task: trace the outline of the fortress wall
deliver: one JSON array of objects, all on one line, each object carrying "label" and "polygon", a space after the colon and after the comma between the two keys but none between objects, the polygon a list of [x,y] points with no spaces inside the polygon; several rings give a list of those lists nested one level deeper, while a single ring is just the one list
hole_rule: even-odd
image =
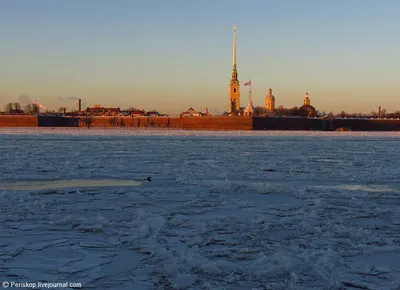
[{"label": "fortress wall", "polygon": [[333,120],[335,128],[347,128],[353,131],[400,131],[400,119],[335,119]]},{"label": "fortress wall", "polygon": [[256,130],[322,130],[322,119],[295,118],[291,118],[269,117],[253,117],[253,129]]},{"label": "fortress wall", "polygon": [[382,119],[340,119],[326,120],[322,119],[294,118],[264,117],[253,117],[253,130],[328,130],[335,130],[341,128],[346,128],[355,131],[400,131],[400,120]]},{"label": "fortress wall", "polygon": [[158,127],[163,128],[180,129],[181,127],[181,122],[180,118],[174,117],[141,117],[143,118],[138,118],[137,122],[137,126],[140,127]]},{"label": "fortress wall", "polygon": [[74,117],[52,116],[47,116],[43,115],[38,117],[38,126],[41,127],[78,127],[79,118]]},{"label": "fortress wall", "polygon": [[182,129],[195,130],[252,130],[253,126],[253,120],[251,117],[235,116],[204,116],[200,117],[182,117]]},{"label": "fortress wall", "polygon": [[0,115],[0,127],[38,127],[38,118],[37,116],[19,115]]},{"label": "fortress wall", "polygon": [[[368,119],[342,119],[326,120],[309,118],[252,117],[232,116],[213,116],[189,117],[133,117],[120,117],[116,118],[112,117],[92,117],[92,127],[121,127],[121,120],[123,120],[123,127],[139,127],[180,129],[189,130],[334,130],[342,127],[350,129],[354,131],[400,131],[400,120]],[[79,126],[85,127],[84,117],[80,117]],[[326,122],[332,122],[332,128],[327,126]]]},{"label": "fortress wall", "polygon": [[[91,117],[91,127],[124,127],[128,128],[133,127],[142,127],[163,128],[176,129],[199,130],[252,130],[252,118],[248,117],[238,117],[216,116],[203,116],[201,117],[185,117],[181,118],[177,117],[119,117],[116,118],[112,117]],[[80,117],[78,126],[83,127],[87,126],[87,122],[85,117]]]},{"label": "fortress wall", "polygon": [[[179,118],[163,117],[134,117],[134,118],[126,116],[122,117],[91,117],[91,127],[124,127],[128,128],[137,127],[135,128],[142,127],[171,128],[180,129],[180,122]],[[85,117],[79,117],[79,126],[83,127],[87,126],[87,122]]]},{"label": "fortress wall", "polygon": [[[91,117],[91,127],[124,127],[128,128],[139,127],[159,128],[193,130],[300,130],[335,130],[339,128],[345,128],[355,131],[400,131],[400,119],[341,119],[325,120],[319,119],[297,118],[259,117],[254,118],[237,116],[233,117],[223,116],[203,116],[201,117],[127,117]],[[87,127],[86,117],[39,116],[15,115],[0,115],[0,127]]]}]

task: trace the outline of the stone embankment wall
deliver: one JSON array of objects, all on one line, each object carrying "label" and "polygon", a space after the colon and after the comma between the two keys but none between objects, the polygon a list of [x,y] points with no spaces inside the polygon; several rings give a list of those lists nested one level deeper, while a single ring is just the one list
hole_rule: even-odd
[{"label": "stone embankment wall", "polygon": [[0,127],[38,127],[38,117],[36,116],[16,115],[0,115]]},{"label": "stone embankment wall", "polygon": [[345,128],[349,129],[353,131],[400,131],[400,119],[334,119],[333,122],[335,128]]},{"label": "stone embankment wall", "polygon": [[343,118],[333,119],[296,118],[272,117],[253,117],[253,130],[309,130],[330,131],[334,131],[340,129],[355,131],[400,131],[400,119],[347,119]]},{"label": "stone embankment wall", "polygon": [[86,127],[90,124],[90,127],[141,128],[177,129],[190,130],[314,130],[331,131],[341,129],[356,131],[400,131],[400,119],[323,119],[264,117],[243,117],[213,116],[191,117],[126,117],[92,117],[88,118],[84,117],[40,116],[14,115],[0,115],[0,127]]},{"label": "stone embankment wall", "polygon": [[131,128],[150,127],[172,129],[201,130],[252,130],[253,127],[252,122],[252,118],[244,117],[209,116],[204,116],[200,117],[137,117],[116,117],[118,118],[110,117],[94,117],[90,118],[82,117],[79,121],[79,127],[86,127],[89,123],[91,127],[122,127]]},{"label": "stone embankment wall", "polygon": [[322,130],[322,119],[294,118],[269,117],[268,117],[253,117],[253,129],[256,130]]},{"label": "stone embankment wall", "polygon": [[195,130],[253,130],[253,118],[249,117],[235,116],[230,117],[228,116],[205,116],[201,117],[182,117],[182,129]]},{"label": "stone embankment wall", "polygon": [[179,118],[155,117],[93,117],[89,118],[83,117],[79,117],[79,127],[87,127],[88,123],[92,127],[124,127],[129,128],[148,127],[171,128],[180,129],[181,125],[180,126]]}]

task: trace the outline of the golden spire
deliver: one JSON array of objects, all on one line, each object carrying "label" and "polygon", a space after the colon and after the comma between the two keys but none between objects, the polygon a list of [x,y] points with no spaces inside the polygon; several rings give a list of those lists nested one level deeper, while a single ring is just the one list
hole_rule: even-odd
[{"label": "golden spire", "polygon": [[236,26],[233,26],[234,32],[234,36],[233,51],[233,67],[235,70],[236,66]]},{"label": "golden spire", "polygon": [[232,76],[232,80],[237,80],[238,78],[238,76],[236,68],[236,26],[233,26],[234,34],[233,51],[233,61]]}]

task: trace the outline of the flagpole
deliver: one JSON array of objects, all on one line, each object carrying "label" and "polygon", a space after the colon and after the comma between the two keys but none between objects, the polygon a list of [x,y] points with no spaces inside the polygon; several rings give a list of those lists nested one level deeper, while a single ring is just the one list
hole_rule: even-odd
[{"label": "flagpole", "polygon": [[250,102],[251,100],[252,86],[251,78],[250,80],[250,85],[249,98]]}]

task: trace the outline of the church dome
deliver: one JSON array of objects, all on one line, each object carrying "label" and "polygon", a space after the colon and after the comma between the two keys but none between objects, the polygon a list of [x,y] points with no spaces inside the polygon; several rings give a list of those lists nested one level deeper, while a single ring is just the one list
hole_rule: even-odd
[{"label": "church dome", "polygon": [[312,106],[311,105],[310,98],[308,97],[308,93],[307,91],[304,100],[303,106],[301,106],[298,110],[300,116],[307,117],[315,117],[317,116],[317,112],[315,108]]},{"label": "church dome", "polygon": [[298,110],[299,115],[305,117],[315,117],[317,116],[317,112],[316,110],[313,106],[309,105],[302,105]]},{"label": "church dome", "polygon": [[275,97],[272,92],[272,90],[270,87],[268,90],[268,96],[267,94],[266,99],[275,99]]}]

